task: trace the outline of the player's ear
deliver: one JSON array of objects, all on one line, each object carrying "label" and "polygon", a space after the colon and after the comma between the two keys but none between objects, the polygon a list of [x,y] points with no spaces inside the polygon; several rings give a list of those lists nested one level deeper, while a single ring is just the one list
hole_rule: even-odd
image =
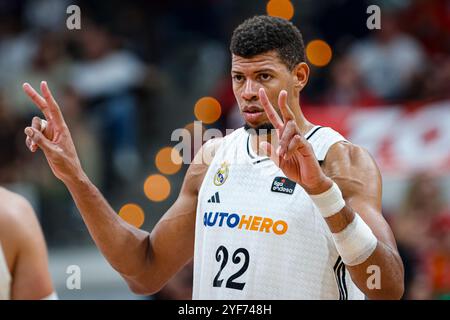
[{"label": "player's ear", "polygon": [[307,84],[310,72],[309,66],[304,62],[301,62],[295,66],[292,72],[292,76],[294,77],[294,85],[297,90],[301,91],[306,85]]}]

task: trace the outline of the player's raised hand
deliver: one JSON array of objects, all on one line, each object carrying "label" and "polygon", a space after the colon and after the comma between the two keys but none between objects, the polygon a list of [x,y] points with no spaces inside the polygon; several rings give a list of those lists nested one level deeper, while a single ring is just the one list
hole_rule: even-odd
[{"label": "player's raised hand", "polygon": [[42,96],[26,82],[23,86],[24,91],[42,112],[45,118],[34,117],[31,126],[25,128],[26,140],[26,144],[30,151],[35,152],[38,146],[43,151],[50,166],[53,172],[57,178],[63,181],[74,178],[81,172],[81,167],[79,159],[68,128],[58,105],[52,95],[46,82],[42,81],[40,87]]},{"label": "player's raised hand", "polygon": [[287,103],[287,93],[284,89],[279,93],[278,103],[282,116],[282,120],[270,102],[263,88],[259,89],[259,97],[267,115],[277,132],[279,144],[276,151],[272,144],[265,141],[260,143],[260,148],[265,151],[268,155],[280,168],[288,178],[298,183],[310,194],[315,194],[323,192],[331,188],[332,182],[323,172],[316,158],[312,147],[301,133],[298,124],[296,123],[294,115]]}]

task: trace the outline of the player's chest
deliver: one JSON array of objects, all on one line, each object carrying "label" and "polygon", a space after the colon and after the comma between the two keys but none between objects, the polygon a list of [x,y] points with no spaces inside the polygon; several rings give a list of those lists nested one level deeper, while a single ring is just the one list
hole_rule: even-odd
[{"label": "player's chest", "polygon": [[274,170],[267,172],[263,172],[252,167],[241,165],[220,165],[216,170],[212,170],[205,180],[202,187],[202,195],[199,199],[199,211],[203,224],[210,227],[233,227],[238,226],[265,232],[282,232],[286,225],[302,224],[312,220],[314,207],[307,193],[297,184],[284,176],[282,170]]}]

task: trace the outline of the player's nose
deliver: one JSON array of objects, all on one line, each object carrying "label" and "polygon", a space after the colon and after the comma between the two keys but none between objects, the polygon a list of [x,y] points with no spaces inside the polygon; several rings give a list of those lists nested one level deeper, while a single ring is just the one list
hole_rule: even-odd
[{"label": "player's nose", "polygon": [[259,88],[256,82],[251,80],[247,80],[244,86],[243,90],[241,94],[242,99],[249,101],[253,101],[258,100],[258,92]]}]

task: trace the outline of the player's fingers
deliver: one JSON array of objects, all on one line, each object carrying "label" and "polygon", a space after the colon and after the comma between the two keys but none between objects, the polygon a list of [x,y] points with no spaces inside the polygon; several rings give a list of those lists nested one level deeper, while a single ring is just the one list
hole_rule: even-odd
[{"label": "player's fingers", "polygon": [[289,159],[290,158],[297,152],[306,159],[307,158],[311,159],[315,157],[314,151],[310,143],[302,136],[298,134],[294,136],[289,144],[285,159]]},{"label": "player's fingers", "polygon": [[[41,131],[41,126],[42,120],[38,117],[33,117],[31,126],[37,130]],[[28,148],[29,146],[30,151],[35,152],[37,149],[37,145],[28,137],[27,137],[26,141],[27,143]]]},{"label": "player's fingers", "polygon": [[39,131],[34,128],[30,127],[26,127],[24,131],[28,138],[40,148],[45,152],[49,152],[53,151],[53,147],[51,141],[50,141]]},{"label": "player's fingers", "polygon": [[26,140],[26,144],[30,151],[34,153],[35,152],[37,151],[38,147],[38,145],[34,142],[27,136]]},{"label": "player's fingers", "polygon": [[25,142],[27,147],[31,152],[35,152],[36,150],[36,146],[28,136],[27,135]]},{"label": "player's fingers", "polygon": [[305,146],[302,142],[299,135],[295,135],[290,141],[285,154],[284,157],[285,160],[287,160],[291,158],[298,150],[305,147]]},{"label": "player's fingers", "polygon": [[284,123],[286,123],[289,121],[294,119],[294,115],[287,103],[287,97],[288,95],[286,90],[281,90],[278,98],[278,102],[279,106],[283,119]]},{"label": "player's fingers", "polygon": [[23,85],[23,89],[24,91],[36,105],[42,112],[47,119],[51,119],[51,116],[49,112],[46,100],[38,94],[34,88],[29,84],[28,83],[24,83]]},{"label": "player's fingers", "polygon": [[275,128],[281,130],[283,126],[283,123],[281,119],[273,107],[268,98],[265,92],[264,88],[260,88],[259,91],[259,97],[265,111],[268,117],[270,122],[272,123]]},{"label": "player's fingers", "polygon": [[36,129],[37,130],[42,131],[41,129],[42,119],[38,117],[33,117],[32,122],[32,127]]},{"label": "player's fingers", "polygon": [[41,84],[41,91],[45,100],[47,103],[49,111],[52,117],[57,125],[61,126],[64,124],[64,120],[61,111],[50,90],[46,81],[42,81]]},{"label": "player's fingers", "polygon": [[293,138],[294,136],[298,134],[298,130],[297,126],[294,121],[290,121],[286,123],[286,124],[282,134],[280,138],[279,147],[280,145],[280,151],[279,153],[280,157],[284,157],[288,149],[289,144]]},{"label": "player's fingers", "polygon": [[[46,138],[50,140],[52,139],[52,134],[50,131],[49,126],[47,121],[38,117],[33,117],[31,127],[43,133]],[[37,147],[33,141],[32,143],[32,147],[33,145],[34,149],[38,149],[35,147]]]}]

